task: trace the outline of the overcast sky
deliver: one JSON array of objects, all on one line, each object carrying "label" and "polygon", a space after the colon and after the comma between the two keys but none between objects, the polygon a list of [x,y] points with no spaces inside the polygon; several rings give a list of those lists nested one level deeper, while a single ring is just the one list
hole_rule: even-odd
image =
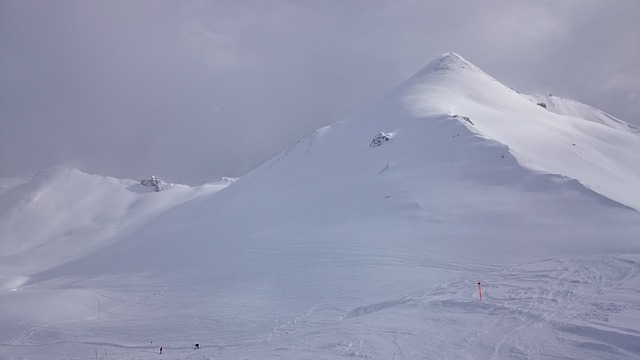
[{"label": "overcast sky", "polygon": [[625,121],[640,124],[640,0],[486,1],[369,0],[151,1],[63,1],[0,0],[0,177],[32,176],[38,170],[58,165],[74,167],[90,173],[138,180],[153,174],[169,181],[197,185],[222,176],[239,177],[312,131],[342,118],[382,96],[442,53],[455,51],[503,83],[522,92],[554,93],[593,105]]}]

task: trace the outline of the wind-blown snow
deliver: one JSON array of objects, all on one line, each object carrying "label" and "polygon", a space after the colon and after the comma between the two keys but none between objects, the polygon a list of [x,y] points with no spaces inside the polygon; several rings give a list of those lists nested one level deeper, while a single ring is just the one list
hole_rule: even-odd
[{"label": "wind-blown snow", "polygon": [[[445,54],[379,101],[348,118],[317,131],[232,184],[200,188],[176,187],[157,193],[130,182],[59,169],[1,192],[2,260],[0,302],[0,353],[7,358],[157,358],[162,345],[164,358],[198,359],[217,358],[367,358],[394,359],[525,358],[624,359],[640,357],[640,277],[640,196],[636,190],[640,172],[640,135],[616,119],[612,124],[599,110],[566,101],[539,106],[542,98],[520,94],[508,88],[456,54]],[[482,281],[483,299],[478,299],[477,282]]]}]

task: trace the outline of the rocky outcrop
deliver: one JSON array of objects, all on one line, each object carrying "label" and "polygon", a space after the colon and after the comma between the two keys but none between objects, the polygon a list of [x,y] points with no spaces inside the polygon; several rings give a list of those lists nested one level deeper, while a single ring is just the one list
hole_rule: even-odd
[{"label": "rocky outcrop", "polygon": [[157,192],[159,192],[167,189],[171,187],[173,185],[172,184],[159,179],[152,175],[151,179],[145,179],[141,180],[141,184],[148,187],[152,188]]},{"label": "rocky outcrop", "polygon": [[377,147],[388,141],[392,138],[392,134],[381,132],[375,137],[374,137],[369,146],[373,148]]}]

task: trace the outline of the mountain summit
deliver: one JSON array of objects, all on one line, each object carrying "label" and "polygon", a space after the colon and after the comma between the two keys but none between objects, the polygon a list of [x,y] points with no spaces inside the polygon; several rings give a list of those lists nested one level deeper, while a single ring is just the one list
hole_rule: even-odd
[{"label": "mountain summit", "polygon": [[[630,193],[625,190],[633,187],[640,177],[640,167],[627,165],[640,163],[638,140],[640,133],[638,129],[592,107],[573,101],[556,97],[545,97],[522,94],[505,86],[457,54],[449,53],[434,61],[397,89],[391,96],[402,103],[412,117],[423,117],[438,114],[460,115],[472,120],[467,123],[469,130],[478,135],[509,147],[511,153],[522,166],[575,179],[587,187],[611,199],[640,210],[640,192]],[[616,163],[614,171],[607,160],[603,162],[601,156]]]},{"label": "mountain summit", "polygon": [[460,72],[471,72],[480,73],[492,79],[489,75],[485,73],[479,68],[465,59],[457,53],[449,52],[434,60],[413,76],[412,79],[423,78],[430,75]]},{"label": "mountain summit", "polygon": [[[118,205],[117,222],[106,224],[101,212],[88,210],[100,202],[61,202],[68,219],[80,213],[97,214],[80,230],[56,226],[56,237],[45,241],[40,230],[36,248],[74,245],[89,237],[106,241],[75,258],[50,252],[46,267],[17,266],[25,260],[35,262],[42,252],[13,251],[1,261],[16,266],[0,292],[0,320],[6,327],[0,334],[0,351],[12,357],[47,358],[109,354],[122,358],[155,358],[159,347],[179,358],[392,358],[403,359],[514,358],[593,358],[624,359],[640,356],[640,302],[635,295],[640,287],[640,193],[636,188],[640,173],[640,135],[624,123],[586,105],[558,98],[544,107],[540,96],[521,94],[505,86],[458,55],[451,52],[439,58],[378,101],[351,116],[316,131],[224,189],[202,192],[180,187],[137,195],[139,184],[117,187],[111,202]],[[51,204],[17,202],[20,212],[4,208],[0,222],[12,221],[12,242],[21,240],[19,213],[52,215]],[[122,212],[144,200],[154,204],[153,211],[133,225]],[[18,200],[23,190],[35,198],[32,185],[0,191]],[[52,304],[65,304],[63,311],[47,312]],[[69,171],[69,182],[88,177]]]}]

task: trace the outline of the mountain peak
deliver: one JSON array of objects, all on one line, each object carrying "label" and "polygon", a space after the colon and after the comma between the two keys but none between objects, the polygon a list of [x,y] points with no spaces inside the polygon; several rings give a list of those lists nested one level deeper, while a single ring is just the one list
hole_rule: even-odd
[{"label": "mountain peak", "polygon": [[448,52],[435,59],[431,62],[439,62],[454,63],[471,64],[467,60],[457,53],[453,52]]},{"label": "mountain peak", "polygon": [[464,69],[483,72],[478,67],[468,61],[458,54],[454,52],[448,52],[437,58],[430,63],[417,74],[421,75],[425,75],[429,73],[438,72],[447,72],[464,70]]}]

